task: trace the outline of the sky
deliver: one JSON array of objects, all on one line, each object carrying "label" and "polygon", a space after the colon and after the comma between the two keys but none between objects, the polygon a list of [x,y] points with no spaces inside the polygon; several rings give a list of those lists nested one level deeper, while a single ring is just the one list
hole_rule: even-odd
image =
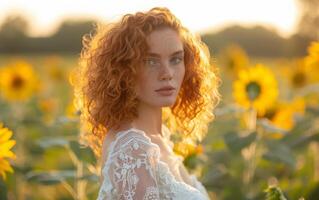
[{"label": "sky", "polygon": [[247,27],[259,24],[274,28],[284,37],[288,37],[295,31],[299,15],[297,0],[44,0],[40,1],[34,0],[0,0],[0,24],[8,14],[13,13],[20,14],[27,18],[30,23],[31,28],[30,33],[31,36],[44,36],[54,32],[57,28],[59,24],[64,18],[73,19],[86,19],[84,18],[99,19],[105,21],[117,21],[123,14],[130,13],[134,13],[138,11],[146,11],[155,6],[163,6],[169,8],[182,22],[186,27],[195,32],[202,33],[219,30],[224,27],[235,24],[240,24]]}]

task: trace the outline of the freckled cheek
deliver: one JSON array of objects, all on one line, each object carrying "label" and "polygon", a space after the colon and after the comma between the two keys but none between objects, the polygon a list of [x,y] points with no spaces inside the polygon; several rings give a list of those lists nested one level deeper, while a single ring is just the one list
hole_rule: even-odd
[{"label": "freckled cheek", "polygon": [[143,94],[151,92],[154,90],[152,82],[153,82],[151,78],[146,76],[142,76],[144,77],[140,77],[138,81],[138,89],[139,93],[143,93]]}]

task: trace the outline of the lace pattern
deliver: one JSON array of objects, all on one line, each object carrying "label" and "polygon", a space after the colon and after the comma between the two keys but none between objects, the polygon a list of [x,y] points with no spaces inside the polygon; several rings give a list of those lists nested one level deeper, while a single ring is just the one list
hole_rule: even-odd
[{"label": "lace pattern", "polygon": [[120,194],[120,199],[131,200],[135,199],[150,198],[149,188],[157,191],[152,193],[153,199],[159,199],[155,173],[159,157],[159,150],[154,146],[153,146],[140,135],[133,134],[129,134],[117,143],[114,147],[114,151],[112,155],[113,162],[110,166],[109,170],[109,174],[113,174],[111,180],[114,186]]},{"label": "lace pattern", "polygon": [[143,200],[151,200],[158,199],[159,195],[159,192],[157,188],[152,186],[151,187],[147,187],[146,190],[146,194],[144,196]]},{"label": "lace pattern", "polygon": [[[119,132],[115,140],[111,143],[110,148],[109,157],[102,170],[102,174],[104,177],[98,196],[97,200],[129,199],[130,200],[136,199],[151,200],[158,200],[156,199],[166,200],[170,199],[175,200],[190,200],[194,199],[201,200],[207,200],[209,197],[203,185],[197,180],[195,176],[192,177],[193,185],[191,186],[183,182],[177,181],[175,179],[166,163],[160,160],[160,150],[158,145],[151,142],[150,138],[143,132],[137,129],[131,129],[123,132]],[[181,157],[176,159],[182,161]]]}]

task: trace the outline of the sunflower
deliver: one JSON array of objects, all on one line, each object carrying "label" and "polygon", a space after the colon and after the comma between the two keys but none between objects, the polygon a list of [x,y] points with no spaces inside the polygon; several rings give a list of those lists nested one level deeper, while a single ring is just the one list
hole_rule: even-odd
[{"label": "sunflower", "polygon": [[79,113],[79,112],[76,108],[74,104],[74,100],[75,102],[74,98],[73,100],[69,102],[65,111],[65,114],[68,118],[73,119],[78,117]]},{"label": "sunflower", "polygon": [[257,112],[258,115],[263,115],[266,109],[270,107],[275,102],[278,97],[279,92],[278,89],[277,82],[271,70],[261,64],[257,64],[256,66],[242,70],[238,73],[238,78],[233,84],[233,96],[238,104],[246,108],[254,108]]},{"label": "sunflower", "polygon": [[318,82],[319,80],[319,41],[315,41],[317,42],[312,42],[308,48],[308,54],[305,58],[305,64],[309,71],[311,71],[310,76],[311,74],[311,81],[314,82]]},{"label": "sunflower", "polygon": [[[291,102],[276,102],[271,108],[267,110],[264,116],[264,118],[265,118],[269,119],[272,124],[277,127],[286,131],[290,131],[295,125],[297,116],[303,116],[305,112],[305,100],[302,98],[296,98]],[[283,134],[274,132],[273,132],[269,134],[271,138],[279,139],[282,138]]]},{"label": "sunflower", "polygon": [[309,82],[309,77],[310,73],[305,66],[304,61],[303,59],[299,59],[294,62],[296,62],[293,69],[290,71],[292,71],[291,75],[291,79],[290,79],[292,87],[295,88],[300,88],[306,86]]},{"label": "sunflower", "polygon": [[0,123],[0,176],[2,176],[4,180],[5,178],[6,180],[6,171],[12,173],[13,171],[12,166],[11,168],[9,161],[6,159],[10,158],[15,159],[16,157],[15,155],[10,149],[15,145],[16,141],[12,140],[10,140],[11,135],[12,137],[12,132],[6,128],[4,128],[2,123]]},{"label": "sunflower", "polygon": [[52,98],[43,98],[38,100],[38,106],[41,111],[42,111],[43,115],[43,121],[48,124],[52,123],[54,119],[54,117],[57,111],[58,105],[58,101],[56,99]]},{"label": "sunflower", "polygon": [[233,44],[226,47],[221,54],[222,67],[223,65],[225,69],[227,74],[229,74],[234,77],[237,75],[240,70],[247,68],[249,62],[248,57],[245,51],[239,46],[235,44]]},{"label": "sunflower", "polygon": [[287,78],[289,85],[294,89],[299,89],[308,85],[310,82],[311,71],[307,68],[305,64],[305,60],[303,58],[300,58],[292,60],[283,67],[282,68],[280,72],[284,75],[285,78]]},{"label": "sunflower", "polygon": [[174,144],[173,151],[177,154],[185,158],[188,156],[193,155],[198,155],[203,153],[204,152],[204,148],[202,144],[195,145],[190,143],[184,142],[178,142]]},{"label": "sunflower", "polygon": [[30,64],[26,62],[22,61],[18,61],[0,69],[0,91],[2,94],[3,98],[9,101],[25,101],[29,99],[34,93],[40,89],[38,80]]},{"label": "sunflower", "polygon": [[68,72],[63,65],[63,60],[60,56],[56,56],[55,55],[47,57],[44,60],[44,66],[48,75],[51,80],[56,81],[60,81],[67,80]]}]

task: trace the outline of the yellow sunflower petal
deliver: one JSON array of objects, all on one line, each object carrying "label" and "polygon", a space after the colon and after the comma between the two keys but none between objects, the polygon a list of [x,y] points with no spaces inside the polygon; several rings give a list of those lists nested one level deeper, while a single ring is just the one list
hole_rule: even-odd
[{"label": "yellow sunflower petal", "polygon": [[12,133],[8,128],[1,128],[0,126],[0,144],[5,141],[7,141],[10,137],[11,139]]},{"label": "yellow sunflower petal", "polygon": [[9,162],[6,160],[0,158],[0,174],[4,179],[5,181],[6,177],[6,172],[8,172],[13,173],[14,171],[12,167],[11,167]]},{"label": "yellow sunflower petal", "polygon": [[267,108],[271,106],[277,98],[279,93],[276,80],[274,75],[269,68],[261,64],[258,64],[253,67],[248,68],[239,72],[238,79],[234,81],[233,86],[233,90],[232,94],[238,104],[244,107],[248,108],[249,106],[253,106],[257,110],[259,115],[263,114]]}]

